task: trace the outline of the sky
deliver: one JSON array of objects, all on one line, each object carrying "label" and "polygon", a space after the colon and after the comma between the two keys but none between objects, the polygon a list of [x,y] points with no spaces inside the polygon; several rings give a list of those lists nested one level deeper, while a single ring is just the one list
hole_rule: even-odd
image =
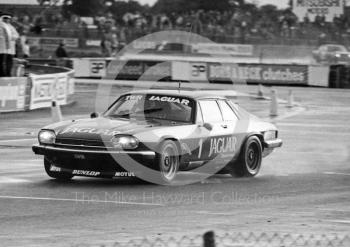
[{"label": "sky", "polygon": [[[284,8],[288,7],[288,0],[246,0],[246,2],[253,2],[259,4],[257,5],[271,4],[275,5],[279,8]],[[142,4],[147,4],[152,5],[158,0],[136,0],[138,1]]]}]

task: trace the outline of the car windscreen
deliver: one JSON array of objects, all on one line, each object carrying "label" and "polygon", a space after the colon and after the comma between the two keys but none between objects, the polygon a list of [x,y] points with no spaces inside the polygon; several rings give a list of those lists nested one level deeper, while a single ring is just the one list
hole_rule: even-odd
[{"label": "car windscreen", "polygon": [[346,48],[343,46],[328,46],[328,51],[331,52],[347,52]]},{"label": "car windscreen", "polygon": [[166,95],[148,94],[129,94],[120,97],[107,112],[106,116],[113,118],[142,119],[153,119],[166,120],[178,122],[193,122],[192,118],[194,106],[193,100],[188,98],[176,96]]}]

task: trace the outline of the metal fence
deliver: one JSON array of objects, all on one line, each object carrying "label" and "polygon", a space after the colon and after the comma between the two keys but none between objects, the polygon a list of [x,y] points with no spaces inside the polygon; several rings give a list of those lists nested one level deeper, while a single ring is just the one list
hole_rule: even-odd
[{"label": "metal fence", "polygon": [[96,245],[86,244],[72,245],[72,247],[90,247],[94,246],[103,247],[149,247],[227,247],[350,247],[350,238],[348,235],[328,234],[319,235],[307,234],[296,235],[298,234],[264,233],[257,234],[255,233],[229,233],[218,235],[213,232],[208,232],[203,235],[198,235],[193,237],[185,236],[181,238],[177,238],[171,237],[167,239],[161,238],[149,239],[145,238],[136,240],[132,240],[128,242],[117,242],[113,243]]}]

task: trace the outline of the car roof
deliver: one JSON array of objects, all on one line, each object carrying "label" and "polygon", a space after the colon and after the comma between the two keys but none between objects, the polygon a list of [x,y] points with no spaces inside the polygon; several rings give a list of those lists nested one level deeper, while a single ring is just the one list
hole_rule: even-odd
[{"label": "car roof", "polygon": [[325,44],[320,46],[323,47],[334,46],[339,47],[346,47],[344,45],[340,44]]},{"label": "car roof", "polygon": [[153,89],[151,89],[146,90],[141,90],[131,91],[125,94],[154,94],[168,96],[183,97],[190,98],[195,100],[204,99],[227,99],[223,96],[219,96],[209,90],[185,90],[187,89],[173,90]]}]

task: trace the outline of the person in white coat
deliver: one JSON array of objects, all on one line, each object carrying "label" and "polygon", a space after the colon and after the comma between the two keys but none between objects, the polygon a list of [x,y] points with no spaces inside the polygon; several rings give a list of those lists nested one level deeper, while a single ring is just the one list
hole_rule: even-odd
[{"label": "person in white coat", "polygon": [[7,53],[10,48],[10,38],[6,28],[6,24],[3,22],[2,17],[4,16],[3,13],[0,12],[0,77],[5,77],[6,75],[6,61]]},{"label": "person in white coat", "polygon": [[7,13],[2,13],[0,16],[0,20],[1,18],[9,38],[9,46],[6,52],[5,66],[6,68],[5,72],[5,76],[10,77],[13,64],[13,57],[15,56],[16,52],[16,42],[19,38],[19,34],[15,28],[11,23],[11,21],[12,15]]}]

